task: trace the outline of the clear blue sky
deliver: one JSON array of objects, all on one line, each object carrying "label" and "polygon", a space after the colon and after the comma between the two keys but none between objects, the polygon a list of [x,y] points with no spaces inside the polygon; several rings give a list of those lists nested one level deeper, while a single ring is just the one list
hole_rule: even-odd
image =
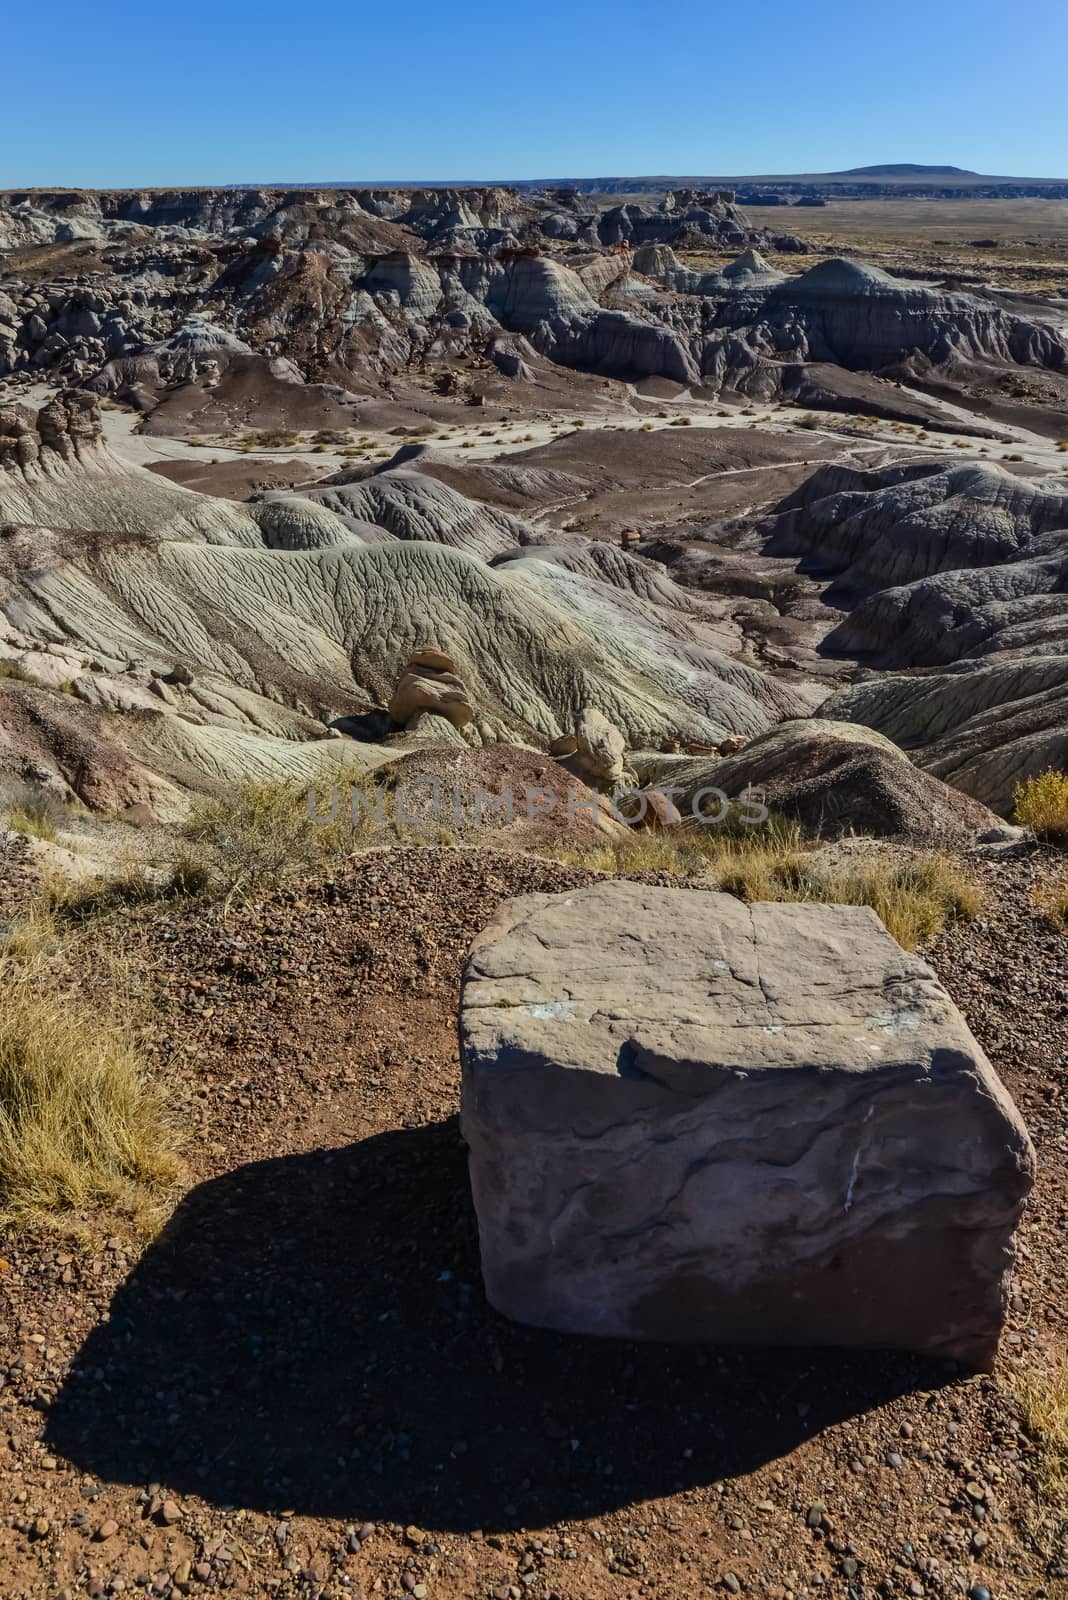
[{"label": "clear blue sky", "polygon": [[1067,0],[785,0],[646,0],[442,3],[438,0],[347,0],[181,0],[171,5],[156,0],[52,0],[47,6],[13,5],[4,24],[3,123],[0,185],[137,186],[282,181],[482,178],[819,171],[886,161],[950,163],[991,173],[1068,177],[1068,113],[1065,108]]}]

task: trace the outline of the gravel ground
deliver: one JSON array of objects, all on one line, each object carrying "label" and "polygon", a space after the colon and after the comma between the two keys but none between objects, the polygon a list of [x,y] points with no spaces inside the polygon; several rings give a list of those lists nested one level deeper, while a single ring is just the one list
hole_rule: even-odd
[{"label": "gravel ground", "polygon": [[666,1348],[568,1338],[510,1325],[484,1304],[458,1122],[457,975],[471,937],[507,895],[580,886],[590,874],[519,854],[430,848],[367,853],[332,880],[229,911],[197,904],[129,913],[111,928],[135,997],[151,1008],[145,1043],[174,1077],[188,1137],[189,1186],[164,1230],[146,1247],[115,1217],[81,1219],[82,1233],[10,1237],[0,1268],[0,1595],[15,1597],[232,1592],[260,1596],[670,1600],[712,1591],[778,1600],[888,1596],[1055,1600],[1068,1593],[1068,1558],[1036,1486],[1038,1459],[1015,1396],[1022,1372],[1041,1371],[1066,1336],[1068,940],[1038,917],[1031,899],[1048,857],[978,863],[989,892],[985,918],[947,934],[930,956],[1030,1121],[1042,1174],[1027,1220],[1002,1362],[990,1377],[894,1355]]}]

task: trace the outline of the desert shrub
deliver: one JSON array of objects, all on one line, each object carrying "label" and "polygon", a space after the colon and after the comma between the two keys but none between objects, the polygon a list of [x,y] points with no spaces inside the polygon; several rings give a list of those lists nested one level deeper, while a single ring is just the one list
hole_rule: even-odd
[{"label": "desert shrub", "polygon": [[238,447],[245,449],[279,449],[297,447],[301,436],[295,431],[277,428],[271,429],[248,429],[238,442]]},{"label": "desert shrub", "polygon": [[17,661],[5,659],[0,661],[0,678],[4,678],[24,682],[35,682],[33,678]]},{"label": "desert shrub", "polygon": [[118,1018],[47,986],[34,968],[3,963],[4,1004],[0,1011],[0,1220],[23,1221],[91,1203],[125,1201],[132,1203],[173,1183],[179,1170],[165,1092],[149,1073],[131,1037]]},{"label": "desert shrub", "polygon": [[314,786],[286,780],[245,780],[230,796],[199,799],[183,827],[184,836],[198,849],[196,873],[205,873],[227,892],[253,893],[288,877],[311,874],[352,853],[372,833],[374,822],[362,805],[354,821],[350,796],[353,786],[369,797],[373,784],[362,775],[340,769],[331,782]]},{"label": "desert shrub", "polygon": [[175,857],[164,892],[171,897],[185,897],[201,895],[210,889],[212,877],[210,862],[204,854],[191,849],[184,849]]},{"label": "desert shrub", "polygon": [[1032,829],[1037,837],[1057,844],[1068,844],[1068,774],[1050,767],[1040,774],[1031,777],[1016,785],[1014,793],[1014,814],[1016,822]]}]

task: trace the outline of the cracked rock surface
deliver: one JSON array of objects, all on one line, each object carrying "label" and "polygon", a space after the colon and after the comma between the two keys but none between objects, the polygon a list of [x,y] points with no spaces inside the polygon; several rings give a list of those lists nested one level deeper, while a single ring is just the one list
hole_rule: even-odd
[{"label": "cracked rock surface", "polygon": [[497,1310],[533,1325],[616,1337],[910,1348],[990,1366],[1003,1322],[1016,1225],[1033,1176],[1033,1152],[1023,1123],[967,1026],[926,963],[902,951],[867,908],[741,903],[729,896],[616,881],[569,893],[525,897],[505,903],[474,945],[465,974],[462,1003],[463,1113],[487,1292]]}]

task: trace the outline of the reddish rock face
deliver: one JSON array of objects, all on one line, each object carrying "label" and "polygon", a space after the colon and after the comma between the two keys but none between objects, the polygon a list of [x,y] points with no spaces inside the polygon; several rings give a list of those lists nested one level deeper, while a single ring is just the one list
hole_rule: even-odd
[{"label": "reddish rock face", "polygon": [[1015,1228],[1033,1178],[1033,1150],[1018,1113],[961,1017],[925,962],[902,951],[870,910],[840,906],[744,904],[728,896],[615,881],[563,895],[528,897],[506,903],[471,950],[462,997],[463,1113],[487,1294],[494,1307],[516,1320],[572,1332],[632,1338],[909,1348],[990,1367],[1003,1323]]}]

